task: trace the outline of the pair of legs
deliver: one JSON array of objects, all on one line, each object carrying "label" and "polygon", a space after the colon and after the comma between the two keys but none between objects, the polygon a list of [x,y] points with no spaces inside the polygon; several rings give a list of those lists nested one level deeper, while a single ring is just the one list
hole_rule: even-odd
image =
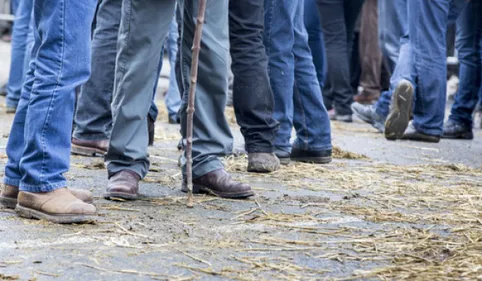
[{"label": "pair of legs", "polygon": [[334,108],[337,116],[346,116],[346,121],[350,121],[352,112],[350,105],[352,104],[354,94],[350,82],[350,58],[351,50],[353,45],[354,29],[357,18],[363,4],[364,0],[317,0],[325,42],[328,68],[328,73],[323,94],[325,104],[329,110]]},{"label": "pair of legs", "polygon": [[62,0],[34,0],[33,32],[35,40],[30,63],[7,146],[8,161],[5,170],[4,184],[10,188],[19,190],[17,209],[22,216],[42,218],[60,222],[72,222],[85,220],[87,215],[95,214],[95,207],[84,203],[65,190],[67,183],[63,174],[69,170],[70,150],[70,142],[75,96],[75,88],[86,81],[90,74],[90,28],[96,5],[96,0],[73,2]]},{"label": "pair of legs", "polygon": [[455,101],[452,107],[448,122],[444,127],[444,137],[452,138],[473,139],[472,127],[473,125],[472,115],[482,93],[482,89],[481,85],[482,81],[482,18],[480,15],[482,12],[482,3],[479,1],[471,1],[462,12],[456,23],[457,32],[456,33],[456,46],[460,63],[459,78],[459,90],[455,97]]},{"label": "pair of legs", "polygon": [[[283,162],[290,159],[313,162],[324,163],[331,161],[331,132],[329,118],[324,104],[319,82],[313,62],[312,54],[308,44],[308,34],[304,25],[303,12],[304,6],[303,0],[285,0],[277,1],[265,0],[265,25],[264,40],[267,54],[269,59],[268,66],[269,75],[275,99],[275,105],[274,118],[280,122],[280,128],[275,139],[276,154],[280,157]],[[297,137],[293,144],[289,143],[293,126],[296,130]]]},{"label": "pair of legs", "polygon": [[[160,57],[160,50],[174,12],[175,1],[141,0],[123,0],[122,13],[117,54],[113,103],[113,124],[110,144],[106,157],[109,180],[107,197],[124,196],[129,199],[134,199],[137,194],[139,180],[147,174],[149,167],[147,144],[147,116],[153,87],[157,78],[153,75],[156,71]],[[224,114],[227,90],[228,50],[229,43],[228,32],[228,2],[223,0],[211,0],[206,11],[206,23],[203,30],[196,93],[193,138],[193,175],[195,192],[208,192],[227,197],[244,197],[252,195],[251,187],[233,182],[224,171],[222,163],[218,157],[223,157],[232,153],[233,139]],[[198,6],[198,1],[180,1],[178,5],[181,25],[178,72],[183,102],[180,110],[181,116],[181,136],[186,139],[186,110],[190,80],[193,39]]]},{"label": "pair of legs", "polygon": [[[107,140],[109,139],[112,128],[112,114],[111,110],[112,94],[114,90],[114,84],[116,63],[117,43],[121,18],[122,0],[102,0],[99,4],[96,17],[96,27],[93,33],[92,48],[92,76],[81,88],[78,98],[75,119],[75,127],[73,135],[74,141],[74,152],[83,154],[96,153],[103,154],[107,148]],[[151,90],[151,102],[148,114],[153,123],[157,118],[158,111],[154,102],[155,86]],[[162,66],[162,60],[159,60],[159,68],[152,72],[152,76],[158,75]]]}]

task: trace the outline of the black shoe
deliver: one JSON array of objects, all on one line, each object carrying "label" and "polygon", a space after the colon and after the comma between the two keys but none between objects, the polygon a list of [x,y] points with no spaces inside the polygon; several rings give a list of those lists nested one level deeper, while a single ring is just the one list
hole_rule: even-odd
[{"label": "black shoe", "polygon": [[0,86],[0,96],[6,96],[7,94],[7,84],[2,84],[4,85]]},{"label": "black shoe", "polygon": [[170,115],[168,118],[169,125],[170,124],[180,124],[180,118],[178,114],[173,114],[175,115]]},{"label": "black shoe", "polygon": [[294,147],[292,149],[291,156],[291,160],[294,161],[305,162],[309,163],[322,164],[326,164],[331,162],[332,160],[332,150],[314,151],[306,150]]},{"label": "black shoe", "polygon": [[376,129],[380,132],[383,133],[385,128],[384,124],[385,120],[378,114],[377,114],[374,106],[372,105],[364,105],[360,103],[352,103],[351,107],[355,115],[359,118],[365,122],[370,124]]},{"label": "black shoe", "polygon": [[434,143],[438,143],[440,140],[440,136],[430,135],[422,133],[417,131],[413,125],[411,121],[405,132],[401,138],[401,139],[408,140],[426,142]]},{"label": "black shoe", "polygon": [[413,85],[407,80],[401,80],[397,86],[393,94],[391,102],[390,111],[385,124],[385,136],[388,140],[392,140],[399,139],[403,136],[406,129],[409,123],[412,109],[412,104],[414,89]]},{"label": "black shoe", "polygon": [[474,137],[472,129],[470,127],[460,123],[455,122],[449,119],[444,125],[442,138],[451,139],[461,139],[472,140]]},{"label": "black shoe", "polygon": [[291,159],[290,157],[290,153],[282,151],[276,151],[275,154],[279,160],[281,165],[287,165],[289,164]]},{"label": "black shoe", "polygon": [[155,134],[155,121],[149,116],[147,117],[148,121],[148,133],[149,137],[148,146],[153,146],[154,142]]}]

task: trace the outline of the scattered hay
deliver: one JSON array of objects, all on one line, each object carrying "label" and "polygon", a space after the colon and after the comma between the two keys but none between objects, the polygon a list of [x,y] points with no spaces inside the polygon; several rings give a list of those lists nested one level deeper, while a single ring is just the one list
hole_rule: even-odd
[{"label": "scattered hay", "polygon": [[333,146],[333,150],[332,154],[333,158],[338,159],[351,159],[355,160],[364,159],[369,159],[367,156],[360,154],[350,152],[342,150],[342,149],[336,146]]}]

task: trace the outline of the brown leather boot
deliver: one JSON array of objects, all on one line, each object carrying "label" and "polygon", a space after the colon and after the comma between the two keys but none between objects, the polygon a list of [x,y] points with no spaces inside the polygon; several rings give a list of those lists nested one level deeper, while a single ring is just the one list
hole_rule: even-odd
[{"label": "brown leather boot", "polygon": [[[211,172],[197,179],[193,180],[193,193],[198,194],[208,194],[224,198],[239,199],[251,197],[254,193],[249,185],[237,182],[232,180],[231,176],[223,169],[219,169]],[[184,192],[188,192],[187,183],[186,179],[183,180],[182,191]]]},{"label": "brown leather boot", "polygon": [[18,197],[18,203],[15,209],[19,216],[26,218],[30,218],[41,219],[56,223],[66,224],[75,223],[81,223],[95,220],[96,209],[93,205],[85,203],[76,197],[66,188],[61,188],[50,192],[44,193],[19,192]]},{"label": "brown leather boot", "polygon": [[77,155],[87,156],[89,157],[104,156],[106,153],[108,149],[109,144],[109,140],[83,140],[72,138],[72,144],[71,153]]},{"label": "brown leather boot", "polygon": [[128,200],[133,200],[137,199],[139,187],[140,176],[134,172],[129,170],[124,170],[112,176],[109,180],[106,193],[104,194],[104,198],[110,200],[114,200],[117,198]]},{"label": "brown leather boot", "polygon": [[[17,204],[17,200],[19,191],[18,187],[8,185],[4,185],[2,190],[0,193],[0,203],[5,207],[10,209],[14,209]],[[93,203],[93,197],[90,191],[78,189],[68,188],[67,190],[73,195],[77,198],[81,200],[86,203],[91,204]]]}]

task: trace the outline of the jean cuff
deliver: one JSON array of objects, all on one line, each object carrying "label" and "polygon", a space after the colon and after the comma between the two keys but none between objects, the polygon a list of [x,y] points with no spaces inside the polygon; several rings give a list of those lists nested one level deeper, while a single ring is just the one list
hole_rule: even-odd
[{"label": "jean cuff", "polygon": [[7,108],[17,108],[18,106],[19,101],[17,100],[12,100],[8,98],[6,100],[6,104]]},{"label": "jean cuff", "polygon": [[15,179],[9,178],[5,176],[4,179],[4,184],[7,185],[17,187],[21,186],[20,185],[20,179]]},{"label": "jean cuff", "polygon": [[305,150],[310,151],[323,151],[332,150],[332,144],[331,142],[325,145],[316,146],[312,146],[305,144],[300,144],[300,142],[296,140],[295,141],[293,144],[293,147],[297,147],[296,148]]},{"label": "jean cuff", "polygon": [[273,146],[268,146],[251,145],[249,146],[245,146],[245,150],[249,153],[273,153],[275,149],[274,148]]},{"label": "jean cuff", "polygon": [[46,192],[50,192],[57,189],[63,188],[67,186],[67,182],[66,181],[62,181],[57,183],[52,183],[40,185],[33,185],[20,182],[19,191],[22,191],[35,193]]},{"label": "jean cuff", "polygon": [[422,133],[428,135],[435,136],[439,136],[440,138],[443,134],[443,129],[424,129],[419,126],[416,122],[413,122],[413,126],[414,126],[417,132]]}]

